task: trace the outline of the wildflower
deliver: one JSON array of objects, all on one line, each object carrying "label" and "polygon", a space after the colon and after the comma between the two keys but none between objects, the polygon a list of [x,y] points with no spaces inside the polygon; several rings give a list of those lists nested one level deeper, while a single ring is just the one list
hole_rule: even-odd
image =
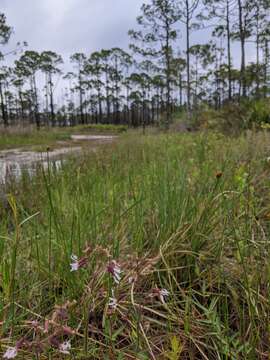
[{"label": "wildflower", "polygon": [[21,339],[16,342],[16,349],[18,350],[22,348],[22,347],[28,343],[23,336]]},{"label": "wildflower", "polygon": [[164,305],[166,301],[166,298],[171,294],[167,291],[169,290],[156,288],[152,290],[152,292],[151,296],[153,297],[157,296]]},{"label": "wildflower", "polygon": [[220,179],[223,175],[224,174],[220,171],[221,172],[217,172],[216,175],[216,179]]},{"label": "wildflower", "polygon": [[133,276],[130,276],[128,279],[128,283],[131,284],[135,282],[135,280]]},{"label": "wildflower", "polygon": [[71,260],[74,261],[70,264],[71,268],[71,272],[76,271],[79,269],[79,264],[78,257],[75,255],[71,255]]},{"label": "wildflower", "polygon": [[159,294],[161,302],[164,304],[166,299],[170,294],[168,291],[169,290],[163,289],[161,289],[160,292],[160,294]]},{"label": "wildflower", "polygon": [[56,336],[54,335],[53,335],[49,337],[48,340],[49,344],[54,347],[57,348],[59,348],[61,344],[60,343]]},{"label": "wildflower", "polygon": [[112,297],[109,298],[109,302],[108,305],[111,310],[115,310],[117,306],[117,300],[114,296],[114,293],[112,293]]},{"label": "wildflower", "polygon": [[9,347],[6,351],[3,356],[4,359],[12,359],[16,357],[18,353],[17,348],[18,347]]},{"label": "wildflower", "polygon": [[72,272],[77,271],[81,268],[85,267],[87,263],[87,258],[85,257],[80,258],[82,259],[77,259],[79,258],[75,255],[71,255],[71,257],[72,263],[70,263],[71,269],[70,271]]},{"label": "wildflower", "polygon": [[4,359],[11,359],[15,358],[18,354],[18,350],[22,348],[25,343],[25,339],[23,336],[21,339],[16,342],[16,346],[14,347],[8,347],[6,351],[3,356]]},{"label": "wildflower", "polygon": [[65,342],[60,344],[59,346],[59,350],[61,353],[69,355],[70,354],[71,346],[70,341],[65,341]]},{"label": "wildflower", "polygon": [[121,269],[119,264],[114,260],[112,260],[107,267],[107,271],[111,274],[116,284],[120,284],[119,283],[121,279],[120,275],[121,273]]}]

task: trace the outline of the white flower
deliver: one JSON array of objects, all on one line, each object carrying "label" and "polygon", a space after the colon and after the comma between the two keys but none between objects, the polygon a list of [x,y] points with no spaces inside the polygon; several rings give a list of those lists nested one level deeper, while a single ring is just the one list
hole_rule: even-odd
[{"label": "white flower", "polygon": [[17,348],[15,347],[9,347],[6,351],[4,355],[3,356],[4,359],[12,359],[16,357],[18,353],[17,350]]},{"label": "white flower", "polygon": [[114,289],[112,289],[112,294],[110,298],[109,296],[109,301],[108,306],[111,310],[115,310],[117,306],[117,299],[115,297],[114,293]]},{"label": "white flower", "polygon": [[60,344],[59,346],[59,350],[61,353],[69,355],[70,354],[71,346],[70,341],[65,341],[65,342]]},{"label": "white flower", "polygon": [[121,273],[121,270],[119,266],[117,264],[114,271],[114,279],[117,284],[119,284],[119,283],[121,279],[121,275],[120,277]]},{"label": "white flower", "polygon": [[112,297],[110,297],[109,300],[108,306],[113,310],[115,310],[117,306],[117,302],[116,298]]},{"label": "white flower", "polygon": [[112,275],[114,280],[116,284],[120,284],[119,283],[121,279],[121,269],[119,265],[115,260],[112,260],[110,264],[108,265],[107,270]]},{"label": "white flower", "polygon": [[169,290],[163,289],[161,289],[159,294],[161,302],[164,304],[165,302],[165,298],[169,296],[171,294],[167,291]]},{"label": "white flower", "polygon": [[75,255],[71,255],[71,257],[72,263],[70,263],[71,269],[70,271],[73,272],[78,270],[79,268],[79,264],[78,257]]},{"label": "white flower", "polygon": [[72,263],[70,264],[71,268],[70,272],[77,271],[82,268],[86,267],[87,263],[88,263],[88,259],[87,257],[83,257],[79,259],[78,258],[76,255],[71,255],[71,257]]},{"label": "white flower", "polygon": [[165,304],[166,296],[167,298],[170,294],[169,291],[163,288],[164,289],[155,288],[152,290],[152,294],[151,292],[150,297],[158,297],[160,301],[164,304]]}]

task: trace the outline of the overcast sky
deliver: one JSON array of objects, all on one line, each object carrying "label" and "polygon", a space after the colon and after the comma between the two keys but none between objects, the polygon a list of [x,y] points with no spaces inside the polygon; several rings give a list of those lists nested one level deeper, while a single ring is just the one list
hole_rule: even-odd
[{"label": "overcast sky", "polygon": [[[73,70],[68,60],[71,54],[78,52],[83,52],[88,55],[92,52],[103,48],[120,47],[128,50],[129,38],[127,34],[129,29],[136,28],[136,18],[140,13],[140,8],[143,2],[147,2],[150,0],[0,0],[0,11],[6,14],[8,24],[13,27],[14,32],[9,43],[5,48],[4,53],[9,51],[15,48],[18,41],[27,41],[29,50],[43,51],[48,50],[54,51],[62,55],[65,62],[62,68],[64,72]],[[210,35],[210,30],[206,31],[198,31],[192,34],[191,43],[205,43],[209,41]],[[233,43],[234,65],[239,67],[240,61],[240,56],[239,43]],[[247,48],[247,59],[255,59],[255,54],[254,47],[249,45]],[[185,48],[185,37],[183,32],[181,41],[179,39],[179,46],[183,52]],[[6,64],[11,64],[16,57],[8,56],[5,60]]]},{"label": "overcast sky", "polygon": [[[61,54],[66,61],[71,54],[77,52],[84,52],[88,55],[93,51],[103,48],[120,47],[127,49],[129,40],[127,33],[129,29],[136,27],[136,18],[139,14],[142,3],[150,0],[0,0],[0,11],[6,14],[8,23],[13,27],[14,33],[8,46],[7,51],[13,47],[19,41],[27,41],[30,49],[39,51],[46,50],[51,50]],[[208,41],[209,36],[200,31],[193,34],[192,42],[195,43],[199,42],[203,43]],[[235,63],[239,63],[239,44],[234,44]],[[253,49],[247,49],[249,59],[253,58]],[[184,40],[182,40],[181,48],[185,48]]]},{"label": "overcast sky", "polygon": [[14,29],[14,34],[8,48],[18,41],[27,41],[29,45],[29,49],[34,49],[38,51],[45,50],[51,50],[62,54],[65,58],[71,54],[77,52],[82,52],[89,53],[102,48],[119,47],[127,48],[128,42],[128,38],[127,31],[136,25],[136,18],[143,0],[0,0],[0,10],[6,14],[8,22]]}]

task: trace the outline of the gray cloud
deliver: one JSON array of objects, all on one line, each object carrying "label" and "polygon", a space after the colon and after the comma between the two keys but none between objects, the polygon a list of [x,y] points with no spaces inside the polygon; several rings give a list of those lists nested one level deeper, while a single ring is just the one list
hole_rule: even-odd
[{"label": "gray cloud", "polygon": [[143,0],[32,0],[0,0],[1,10],[7,15],[8,23],[14,27],[14,34],[9,45],[9,49],[18,41],[26,40],[30,48],[38,51],[51,49],[65,55],[66,56],[78,51],[89,53],[95,50],[117,46],[127,48],[128,42],[128,37],[127,33],[128,29],[136,25],[136,18]]},{"label": "gray cloud", "polygon": [[[29,49],[34,49],[38,51],[47,50],[51,50],[62,54],[65,60],[73,53],[78,52],[84,52],[88,55],[93,51],[103,48],[120,47],[127,49],[129,41],[127,31],[136,26],[136,17],[139,13],[140,7],[145,0],[0,0],[0,8],[7,16],[8,22],[14,29],[14,34],[7,48],[8,50],[13,49],[17,41],[27,41],[29,45]],[[209,35],[204,32],[195,32],[192,37],[194,43],[209,41]],[[239,55],[238,44],[233,45],[235,56],[235,65],[239,64]],[[248,46],[247,53],[250,60],[254,59],[254,52],[251,46]],[[185,38],[183,35],[179,42],[180,48],[184,49],[185,45]]]}]

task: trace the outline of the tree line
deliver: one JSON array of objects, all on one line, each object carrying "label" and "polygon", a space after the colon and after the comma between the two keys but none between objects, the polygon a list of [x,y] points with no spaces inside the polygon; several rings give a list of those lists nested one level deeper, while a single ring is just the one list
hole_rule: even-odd
[{"label": "tree line", "polygon": [[[270,0],[152,0],[148,3],[142,5],[140,14],[137,19],[137,29],[129,31],[130,43],[129,52],[119,48],[106,49],[89,54],[75,53],[69,57],[74,71],[64,74],[62,70],[63,62],[61,55],[51,51],[36,52],[23,47],[20,54],[12,67],[4,65],[5,55],[3,49],[12,35],[12,29],[8,24],[5,15],[0,13],[0,57],[2,61],[0,69],[0,85],[1,121],[6,126],[19,123],[24,124],[32,123],[39,127],[43,125],[60,126],[94,123],[126,124],[136,126],[162,123],[167,126],[171,121],[173,112],[177,110],[186,111],[188,116],[205,103],[217,109],[229,102],[238,102],[245,98],[266,98],[270,91]],[[59,81],[64,85],[61,103],[56,100],[56,86]],[[254,55],[253,61],[248,61],[246,54],[247,46],[252,47]],[[205,43],[195,43],[196,38],[210,35],[210,39]],[[234,57],[240,57],[240,66],[236,66]],[[232,51],[233,46],[237,47],[237,51]]]}]

